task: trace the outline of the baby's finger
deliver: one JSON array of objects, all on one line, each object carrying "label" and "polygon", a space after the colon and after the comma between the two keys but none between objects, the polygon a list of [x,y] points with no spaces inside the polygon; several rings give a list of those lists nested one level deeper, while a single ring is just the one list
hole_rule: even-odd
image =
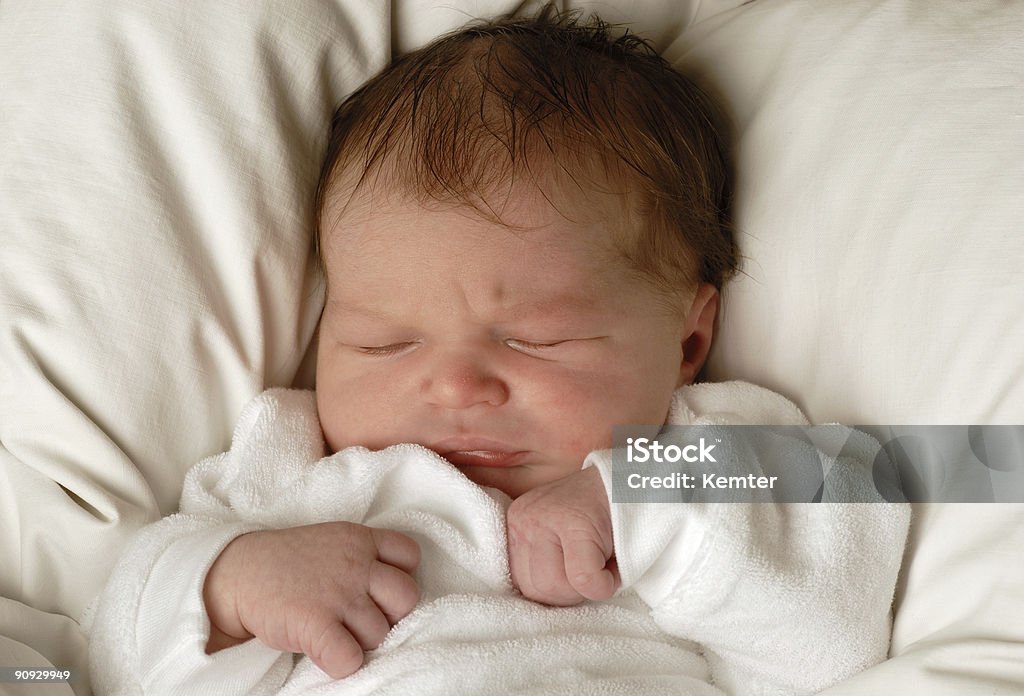
[{"label": "baby's finger", "polygon": [[370,597],[363,595],[352,603],[347,609],[343,618],[344,625],[359,644],[363,650],[373,650],[379,646],[390,629],[390,623],[381,610]]},{"label": "baby's finger", "polygon": [[525,596],[529,596],[523,586],[529,587],[530,565],[529,544],[518,536],[510,525],[508,529],[507,543],[508,547],[508,556],[510,576],[513,586]]},{"label": "baby's finger", "polygon": [[582,538],[567,541],[564,546],[565,562],[565,575],[571,587],[582,596],[591,600],[606,600],[613,595],[617,587],[617,573],[606,567],[607,559],[603,549],[594,539]]},{"label": "baby's finger", "polygon": [[345,626],[337,620],[332,620],[320,627],[309,637],[310,643],[302,649],[318,667],[334,679],[339,679],[354,673],[362,665],[364,657],[363,649]]},{"label": "baby's finger", "polygon": [[510,576],[513,586],[521,592],[526,598],[531,598],[530,592],[532,588],[530,579],[531,571],[529,544],[516,536],[510,526],[508,533],[508,555]]},{"label": "baby's finger", "polygon": [[612,575],[614,588],[617,591],[621,586],[621,578],[617,564],[616,558],[613,555],[606,564],[606,570]]},{"label": "baby's finger", "polygon": [[386,563],[377,562],[370,568],[369,585],[369,591],[370,597],[386,618],[389,624],[393,625],[406,616],[415,606],[419,599],[419,589],[416,583],[410,575],[394,566]]},{"label": "baby's finger", "polygon": [[565,565],[562,546],[553,540],[534,541],[524,559],[524,571],[520,576],[519,589],[524,596],[531,600],[555,606],[569,606],[577,604],[585,598],[570,585],[565,573]]},{"label": "baby's finger", "polygon": [[396,531],[384,529],[370,528],[371,536],[377,548],[378,559],[384,563],[394,566],[408,573],[412,573],[419,565],[421,554],[419,546],[413,539]]}]

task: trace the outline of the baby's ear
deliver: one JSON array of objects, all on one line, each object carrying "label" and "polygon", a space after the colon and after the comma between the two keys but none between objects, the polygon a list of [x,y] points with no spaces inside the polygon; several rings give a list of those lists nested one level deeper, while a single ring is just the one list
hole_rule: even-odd
[{"label": "baby's ear", "polygon": [[684,318],[682,337],[682,357],[677,387],[692,383],[702,367],[709,353],[713,337],[715,322],[719,301],[719,292],[712,284],[703,283],[698,286],[695,297],[687,314]]}]

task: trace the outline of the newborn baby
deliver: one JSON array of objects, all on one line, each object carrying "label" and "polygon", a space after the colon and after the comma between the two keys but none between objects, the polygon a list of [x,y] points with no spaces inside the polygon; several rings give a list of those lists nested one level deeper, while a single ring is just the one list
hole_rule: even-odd
[{"label": "newborn baby", "polygon": [[[401,58],[342,104],[335,116],[318,198],[319,243],[328,292],[319,332],[316,393],[270,392],[243,413],[230,452],[199,464],[187,480],[180,513],[144,530],[117,567],[96,614],[92,645],[94,679],[99,693],[166,693],[363,692],[439,693],[596,692],[619,685],[628,693],[713,693],[710,682],[735,693],[811,693],[886,658],[890,607],[909,517],[901,505],[610,504],[612,426],[717,423],[807,423],[784,398],[744,383],[692,385],[712,343],[720,287],[736,266],[737,254],[727,215],[730,191],[725,145],[709,100],[641,41],[545,12],[539,18],[474,26]],[[870,461],[839,468],[870,481]]]}]

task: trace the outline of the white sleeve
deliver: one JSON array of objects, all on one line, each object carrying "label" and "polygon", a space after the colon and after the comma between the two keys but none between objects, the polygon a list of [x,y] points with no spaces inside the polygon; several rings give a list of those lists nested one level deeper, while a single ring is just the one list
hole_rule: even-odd
[{"label": "white sleeve", "polygon": [[[702,644],[717,685],[731,693],[812,694],[887,658],[891,626],[891,605],[909,524],[909,505],[898,503],[758,503],[612,503],[614,545],[623,589],[633,589],[651,608],[655,621],[668,632]],[[871,463],[849,448],[838,456],[822,453],[834,470],[852,478],[871,477]],[[585,464],[600,469],[610,501],[612,497],[612,452],[594,452]],[[750,473],[759,473],[755,462]]]},{"label": "white sleeve", "polygon": [[[267,393],[247,406],[236,429],[230,452],[201,461],[186,477],[180,512],[144,528],[127,547],[87,622],[90,635],[90,670],[96,694],[164,694],[205,693],[222,695],[275,693],[293,668],[293,655],[272,649],[255,640],[207,656],[205,650],[210,628],[202,593],[207,572],[224,547],[239,535],[288,521],[280,517],[268,523],[259,501],[281,499],[274,493],[294,477],[299,461],[314,462],[322,455],[322,442],[302,436],[303,446],[284,452],[271,441],[275,424],[290,417],[297,422],[316,418],[311,395],[301,392]],[[254,451],[281,452],[285,464],[279,469],[260,466],[262,460],[250,456]],[[239,504],[239,495],[257,503],[251,505]],[[305,523],[297,515],[296,524]]]},{"label": "white sleeve", "polygon": [[811,694],[886,659],[890,632],[890,609],[910,514],[902,504],[821,504],[716,503],[668,504],[615,504],[613,514],[616,554],[624,589],[632,588],[651,608],[654,619],[665,631],[701,643],[718,685],[731,693]]},{"label": "white sleeve", "polygon": [[272,692],[283,683],[292,668],[292,656],[271,649],[254,640],[207,656],[205,652],[210,626],[202,596],[206,573],[223,548],[233,539],[260,526],[198,515],[175,514],[144,529],[130,544],[115,569],[97,606],[90,633],[90,669],[96,694],[153,694],[212,693],[229,695]]}]

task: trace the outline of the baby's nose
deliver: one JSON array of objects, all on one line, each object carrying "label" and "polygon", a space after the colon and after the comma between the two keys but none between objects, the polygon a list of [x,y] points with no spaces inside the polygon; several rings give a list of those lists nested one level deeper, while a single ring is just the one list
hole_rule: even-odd
[{"label": "baby's nose", "polygon": [[428,369],[422,384],[422,391],[427,401],[441,407],[451,409],[462,409],[479,404],[498,406],[506,402],[509,395],[507,384],[498,375],[493,366],[488,364],[485,356],[463,352],[452,352],[439,357]]}]

